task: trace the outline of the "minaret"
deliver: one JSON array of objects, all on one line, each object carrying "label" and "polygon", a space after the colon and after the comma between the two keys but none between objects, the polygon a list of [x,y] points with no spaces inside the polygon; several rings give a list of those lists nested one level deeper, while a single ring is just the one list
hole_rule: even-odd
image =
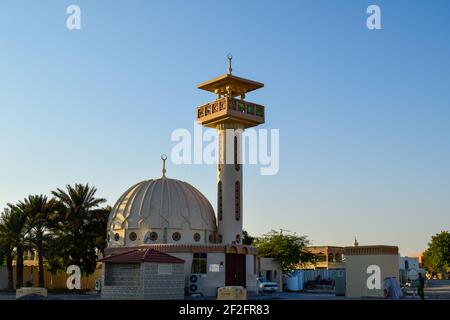
[{"label": "minaret", "polygon": [[264,87],[262,83],[257,82],[232,75],[232,56],[228,54],[228,73],[198,85],[198,88],[216,94],[216,100],[201,106],[197,107],[197,123],[207,127],[214,128],[218,131],[219,143],[218,149],[219,153],[219,161],[217,175],[217,207],[218,229],[217,242],[226,244],[241,243],[243,220],[242,207],[243,191],[242,148],[241,141],[243,130],[264,123],[265,117],[264,106],[245,101],[246,93]]}]

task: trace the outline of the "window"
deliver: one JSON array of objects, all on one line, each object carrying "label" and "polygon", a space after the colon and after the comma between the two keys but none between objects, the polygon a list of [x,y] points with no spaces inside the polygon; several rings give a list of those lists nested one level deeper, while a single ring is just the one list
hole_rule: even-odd
[{"label": "window", "polygon": [[223,237],[220,233],[218,236],[218,242],[221,243],[222,243],[223,239]]},{"label": "window", "polygon": [[135,232],[131,232],[129,235],[129,239],[132,241],[136,241],[137,237],[137,234]]},{"label": "window", "polygon": [[155,232],[147,232],[144,237],[144,243],[149,244],[147,243],[151,243],[151,241],[156,241],[158,238],[158,234]]},{"label": "window", "polygon": [[222,181],[219,181],[218,184],[218,217],[219,221],[221,221],[223,217],[222,216],[223,212],[222,195]]},{"label": "window", "polygon": [[172,273],[172,265],[170,264],[158,264],[158,274],[163,275],[171,275]]},{"label": "window", "polygon": [[172,236],[172,239],[175,241],[179,241],[181,238],[181,234],[178,232],[174,232]]},{"label": "window", "polygon": [[207,272],[207,254],[205,253],[194,253],[193,256],[192,264],[191,273],[196,274],[206,274]]},{"label": "window", "polygon": [[240,182],[238,181],[236,181],[235,186],[235,217],[238,222],[240,219],[241,214],[240,199]]},{"label": "window", "polygon": [[238,162],[238,138],[236,134],[234,137],[234,156],[235,170],[238,171],[240,170],[240,164]]},{"label": "window", "polygon": [[241,240],[241,238],[240,234],[237,234],[236,237],[236,243],[238,243],[239,244]]},{"label": "window", "polygon": [[329,253],[328,258],[328,262],[334,262],[334,257],[333,253]]},{"label": "window", "polygon": [[328,256],[324,255],[326,254],[320,253],[316,255],[316,262],[325,262],[327,258],[326,257]]},{"label": "window", "polygon": [[218,168],[219,172],[221,171],[223,162],[222,158],[223,156],[222,150],[224,142],[225,137],[225,133],[221,132],[219,132],[219,136],[218,157]]},{"label": "window", "polygon": [[201,238],[201,235],[199,233],[195,233],[193,237],[194,241],[199,242]]}]

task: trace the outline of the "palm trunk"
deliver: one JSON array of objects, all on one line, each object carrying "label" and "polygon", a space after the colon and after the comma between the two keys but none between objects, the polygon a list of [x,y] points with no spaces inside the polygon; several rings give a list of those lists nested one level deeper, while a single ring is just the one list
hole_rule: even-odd
[{"label": "palm trunk", "polygon": [[24,249],[22,245],[18,245],[17,248],[17,260],[16,279],[16,289],[23,287],[23,279],[24,261],[23,259]]},{"label": "palm trunk", "polygon": [[8,290],[10,291],[14,290],[13,273],[13,259],[11,255],[6,258],[7,269],[8,275]]},{"label": "palm trunk", "polygon": [[44,272],[43,253],[42,233],[40,232],[37,234],[36,245],[38,253],[38,278],[39,287],[43,288],[45,287]]},{"label": "palm trunk", "polygon": [[38,266],[39,282],[39,287],[43,288],[45,287],[44,272],[44,266],[42,249],[38,249]]}]

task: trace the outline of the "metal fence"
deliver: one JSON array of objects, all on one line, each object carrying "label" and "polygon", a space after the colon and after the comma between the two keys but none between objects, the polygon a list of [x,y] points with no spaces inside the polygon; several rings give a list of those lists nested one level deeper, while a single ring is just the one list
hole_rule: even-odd
[{"label": "metal fence", "polygon": [[332,280],[334,281],[338,272],[342,272],[342,270],[324,270],[321,269],[317,270],[297,270],[297,272],[299,272],[303,273],[303,283],[307,283],[309,281],[313,281],[319,278],[319,276],[321,280]]}]

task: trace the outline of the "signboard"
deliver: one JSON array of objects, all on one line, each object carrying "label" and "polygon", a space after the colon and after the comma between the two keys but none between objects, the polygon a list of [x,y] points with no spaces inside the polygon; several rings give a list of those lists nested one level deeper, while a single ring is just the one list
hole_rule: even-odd
[{"label": "signboard", "polygon": [[209,272],[218,272],[222,271],[220,269],[220,265],[218,264],[210,264],[209,267]]}]

